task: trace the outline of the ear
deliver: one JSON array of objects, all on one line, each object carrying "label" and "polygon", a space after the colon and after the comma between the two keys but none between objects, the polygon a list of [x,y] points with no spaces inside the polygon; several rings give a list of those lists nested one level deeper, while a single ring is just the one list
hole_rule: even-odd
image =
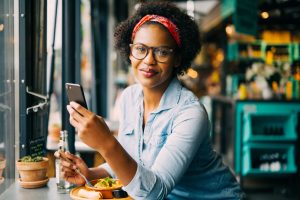
[{"label": "ear", "polygon": [[130,56],[128,56],[130,61],[132,61],[133,58],[131,54],[128,55]]},{"label": "ear", "polygon": [[177,55],[175,59],[174,66],[176,68],[180,66],[181,64],[182,59],[181,55]]}]

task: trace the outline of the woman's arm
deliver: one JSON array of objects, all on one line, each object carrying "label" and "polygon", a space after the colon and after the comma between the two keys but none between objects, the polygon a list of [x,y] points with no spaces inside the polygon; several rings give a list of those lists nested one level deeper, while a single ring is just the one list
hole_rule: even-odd
[{"label": "woman's arm", "polygon": [[[98,151],[103,157],[124,185],[126,185],[131,181],[135,174],[137,168],[137,164],[134,160],[124,149],[113,135],[112,135],[103,118],[96,116],[95,114],[76,103],[72,101],[67,107],[70,114],[70,122],[78,131],[79,138],[85,143],[92,148]],[[99,171],[95,169],[91,173],[91,177],[95,176]]]}]

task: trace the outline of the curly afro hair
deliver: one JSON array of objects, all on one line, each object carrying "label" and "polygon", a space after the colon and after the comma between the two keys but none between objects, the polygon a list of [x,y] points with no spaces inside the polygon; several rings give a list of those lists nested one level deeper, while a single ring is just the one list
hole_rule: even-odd
[{"label": "curly afro hair", "polygon": [[115,47],[121,54],[125,58],[128,63],[130,63],[129,57],[130,53],[130,49],[129,45],[131,41],[132,32],[136,24],[146,15],[158,15],[163,16],[169,19],[176,25],[179,30],[179,36],[181,40],[182,45],[179,49],[182,58],[180,67],[176,68],[176,72],[178,75],[185,71],[190,65],[192,61],[200,50],[201,47],[199,30],[197,25],[192,18],[182,11],[177,7],[173,4],[169,2],[150,2],[148,3],[142,3],[137,10],[134,15],[130,17],[126,20],[122,22],[116,27],[114,35],[115,41]]}]

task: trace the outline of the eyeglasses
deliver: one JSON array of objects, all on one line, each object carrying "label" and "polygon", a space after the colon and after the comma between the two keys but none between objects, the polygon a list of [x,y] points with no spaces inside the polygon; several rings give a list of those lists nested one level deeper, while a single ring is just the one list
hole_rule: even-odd
[{"label": "eyeglasses", "polygon": [[141,60],[145,58],[148,54],[149,53],[149,49],[152,49],[153,54],[156,61],[162,63],[167,62],[171,57],[175,50],[171,48],[167,47],[149,47],[143,44],[139,43],[135,44],[131,44],[129,45],[130,47],[131,55],[135,58],[139,60]]}]

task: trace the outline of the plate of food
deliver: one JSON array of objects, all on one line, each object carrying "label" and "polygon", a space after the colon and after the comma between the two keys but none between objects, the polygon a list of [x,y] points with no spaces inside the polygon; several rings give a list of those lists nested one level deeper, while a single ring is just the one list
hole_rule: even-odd
[{"label": "plate of food", "polygon": [[115,199],[124,200],[133,200],[132,198],[128,196],[126,192],[120,189],[118,190],[112,190],[113,195],[114,197],[110,199],[108,199],[102,195],[103,194],[99,191],[91,190],[88,189],[84,186],[79,186],[75,188],[73,188],[70,192],[70,197],[74,200],[103,200],[101,199],[110,200],[117,200]]},{"label": "plate of food", "polygon": [[105,177],[107,178],[103,178],[90,181],[91,183],[94,187],[91,187],[86,184],[85,183],[85,188],[89,190],[91,190],[101,192],[102,195],[104,199],[114,198],[113,197],[112,191],[116,190],[121,189],[123,185],[122,184],[120,181],[121,180],[111,178],[109,177]]}]

